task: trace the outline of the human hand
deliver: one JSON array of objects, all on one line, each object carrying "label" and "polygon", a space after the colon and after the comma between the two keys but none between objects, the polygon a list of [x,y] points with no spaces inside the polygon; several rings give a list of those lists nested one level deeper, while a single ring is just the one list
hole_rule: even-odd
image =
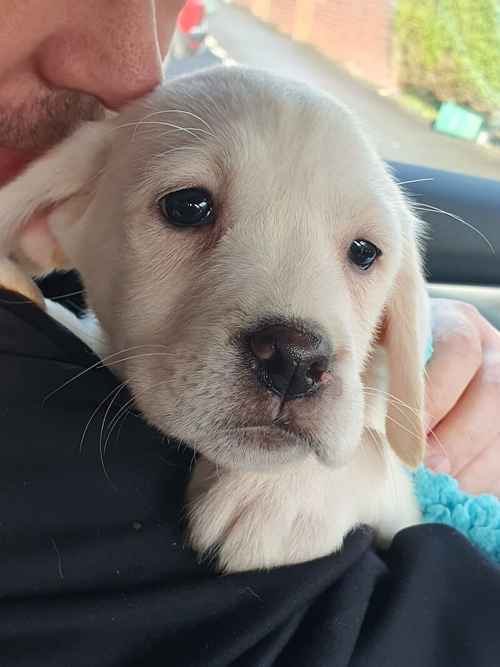
[{"label": "human hand", "polygon": [[481,316],[475,307],[465,303],[444,299],[431,299],[434,354],[427,367],[426,399],[427,413],[428,447],[426,463],[433,471],[449,473],[457,478],[462,489],[471,493],[492,493],[500,496],[500,333]]}]

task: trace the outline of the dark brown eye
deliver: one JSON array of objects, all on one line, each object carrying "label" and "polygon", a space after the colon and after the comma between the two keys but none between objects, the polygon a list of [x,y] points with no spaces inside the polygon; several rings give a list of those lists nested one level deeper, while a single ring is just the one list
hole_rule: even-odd
[{"label": "dark brown eye", "polygon": [[375,261],[382,253],[380,249],[372,243],[364,239],[356,239],[350,246],[348,254],[350,261],[362,270],[365,271],[369,269]]},{"label": "dark brown eye", "polygon": [[195,227],[213,223],[215,219],[213,202],[210,194],[207,190],[200,188],[188,188],[167,194],[158,200],[158,204],[161,214],[167,222],[177,227]]}]

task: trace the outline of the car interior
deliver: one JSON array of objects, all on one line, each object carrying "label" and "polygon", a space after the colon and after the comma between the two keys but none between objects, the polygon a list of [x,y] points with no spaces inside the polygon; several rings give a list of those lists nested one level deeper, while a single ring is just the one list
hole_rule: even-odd
[{"label": "car interior", "polygon": [[425,201],[427,210],[419,210],[418,215],[427,222],[426,264],[430,295],[463,300],[476,306],[495,326],[500,328],[500,220],[500,183],[493,180],[397,162],[391,164],[397,181],[405,183],[404,188],[413,202]]}]

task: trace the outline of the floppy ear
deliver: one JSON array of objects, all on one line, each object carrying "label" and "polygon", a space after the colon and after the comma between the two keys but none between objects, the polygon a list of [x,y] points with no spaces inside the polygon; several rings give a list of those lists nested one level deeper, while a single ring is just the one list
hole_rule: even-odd
[{"label": "floppy ear", "polygon": [[[45,212],[49,215],[69,199],[91,187],[91,181],[99,175],[110,141],[110,128],[107,121],[86,123],[67,139],[30,165],[20,176],[0,189],[0,257],[11,257],[30,274],[35,275],[46,273],[54,268],[70,268],[57,241],[46,222]],[[34,217],[38,217],[38,221],[33,222]]]},{"label": "floppy ear", "polygon": [[409,213],[406,227],[402,262],[394,283],[392,292],[386,305],[383,336],[381,341],[386,350],[388,362],[390,399],[387,412],[386,431],[389,443],[401,460],[410,467],[416,467],[422,462],[426,443],[426,436],[424,426],[424,356],[430,328],[429,303],[420,255],[417,229],[422,223]]}]

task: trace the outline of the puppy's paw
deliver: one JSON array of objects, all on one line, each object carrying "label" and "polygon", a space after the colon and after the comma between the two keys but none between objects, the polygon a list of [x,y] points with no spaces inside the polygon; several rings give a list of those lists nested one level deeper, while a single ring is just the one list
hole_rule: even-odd
[{"label": "puppy's paw", "polygon": [[348,525],[350,516],[332,515],[327,490],[328,477],[315,460],[303,462],[298,466],[272,473],[255,473],[224,469],[218,469],[206,460],[201,460],[197,465],[188,490],[189,518],[188,538],[191,545],[198,553],[215,559],[219,570],[226,573],[255,569],[267,569],[282,565],[302,562],[330,554],[341,547],[344,536],[353,525]]}]

